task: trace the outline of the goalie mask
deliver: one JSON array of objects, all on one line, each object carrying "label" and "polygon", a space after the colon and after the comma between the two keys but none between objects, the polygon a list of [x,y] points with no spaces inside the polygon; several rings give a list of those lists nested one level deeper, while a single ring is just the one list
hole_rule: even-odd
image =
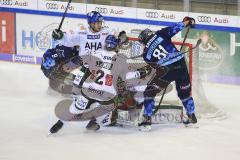
[{"label": "goalie mask", "polygon": [[116,50],[118,45],[118,41],[114,35],[108,35],[105,40],[105,46],[106,50],[111,51]]},{"label": "goalie mask", "polygon": [[148,40],[151,36],[152,34],[153,36],[153,33],[150,29],[146,29],[144,30],[139,34],[138,38],[140,43],[144,43],[142,44],[146,45]]},{"label": "goalie mask", "polygon": [[125,81],[124,81],[119,77],[118,76],[117,83],[117,90],[119,94],[120,92],[120,94],[124,92],[125,90]]}]

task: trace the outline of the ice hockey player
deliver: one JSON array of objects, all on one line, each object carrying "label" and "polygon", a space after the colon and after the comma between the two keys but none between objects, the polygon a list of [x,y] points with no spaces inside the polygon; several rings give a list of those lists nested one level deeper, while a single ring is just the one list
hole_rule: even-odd
[{"label": "ice hockey player", "polygon": [[72,86],[64,83],[65,78],[70,74],[70,72],[76,68],[78,68],[82,61],[78,55],[78,48],[76,47],[67,47],[62,45],[58,45],[54,48],[50,49],[48,49],[43,55],[41,66],[41,69],[46,77],[49,79],[49,86],[54,90],[62,94],[67,95],[71,94],[71,90]]},{"label": "ice hockey player", "polygon": [[79,53],[84,54],[82,53],[89,52],[93,53],[97,50],[99,50],[104,49],[104,45],[106,37],[110,34],[112,34],[112,33],[108,28],[104,27],[103,26],[103,20],[104,22],[103,16],[98,12],[94,11],[87,13],[87,21],[89,25],[90,26],[85,29],[77,29],[77,30],[65,33],[63,31],[56,29],[52,32],[52,37],[60,43],[65,46],[71,47],[76,46],[80,46]]},{"label": "ice hockey player", "polygon": [[[72,104],[70,108],[70,112],[74,114],[78,114],[82,113],[87,109],[93,106],[97,107],[104,106],[111,107],[115,110],[114,99],[117,94],[117,80],[120,76],[124,81],[128,81],[132,80],[131,83],[135,83],[134,79],[144,78],[152,71],[145,68],[141,68],[136,71],[132,71],[127,62],[127,58],[122,55],[117,55],[118,41],[113,35],[108,35],[105,41],[105,50],[96,50],[95,54],[89,53],[85,53],[85,57],[84,55],[81,56],[84,64],[89,64],[85,69],[80,71],[74,80],[75,87],[73,90],[73,100]],[[104,126],[111,123],[111,112],[105,115],[97,117],[92,117],[87,126],[85,127],[89,130],[97,130],[100,128],[100,124]],[[63,126],[63,122],[59,120],[50,130],[51,133],[56,133]]]},{"label": "ice hockey player", "polygon": [[184,56],[174,45],[171,40],[171,38],[185,27],[195,27],[195,20],[190,17],[185,17],[182,22],[180,22],[172,26],[163,28],[154,33],[150,29],[146,29],[141,32],[138,37],[140,42],[145,45],[143,56],[144,61],[156,69],[156,75],[151,81],[146,89],[144,93],[144,110],[143,121],[139,125],[142,130],[151,130],[151,116],[153,115],[154,101],[154,97],[170,83],[175,80],[178,96],[181,100],[186,112],[188,119],[183,123],[188,124],[193,124],[197,123],[197,119],[195,115],[195,110],[194,101],[190,94],[191,90],[191,85],[189,75],[184,57]]},{"label": "ice hockey player", "polygon": [[94,11],[87,13],[87,21],[89,25],[86,29],[82,29],[82,30],[77,29],[77,30],[65,33],[63,31],[56,29],[52,32],[52,36],[54,40],[55,40],[60,44],[68,47],[79,46],[79,53],[85,54],[86,52],[90,52],[92,53],[96,51],[96,50],[100,50],[104,49],[105,38],[111,33],[111,31],[105,27],[103,27],[103,23],[104,19],[102,15],[98,12]]},{"label": "ice hockey player", "polygon": [[117,109],[125,110],[129,110],[139,108],[143,107],[142,106],[142,104],[136,101],[135,96],[134,98],[135,91],[131,91],[126,88],[127,85],[125,81],[123,81],[119,76],[117,83],[117,90],[118,94],[115,98],[115,103],[117,107]]}]

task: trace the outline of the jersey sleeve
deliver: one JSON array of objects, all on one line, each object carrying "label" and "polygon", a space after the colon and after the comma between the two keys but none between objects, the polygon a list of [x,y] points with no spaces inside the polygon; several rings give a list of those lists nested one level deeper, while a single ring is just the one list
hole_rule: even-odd
[{"label": "jersey sleeve", "polygon": [[77,30],[73,31],[72,29],[71,31],[67,32],[64,33],[64,35],[62,39],[57,41],[58,44],[61,44],[68,47],[72,47],[80,44],[81,39],[80,32]]},{"label": "jersey sleeve", "polygon": [[105,32],[105,34],[110,35],[114,35],[115,34],[114,30],[106,27],[102,28],[103,35]]},{"label": "jersey sleeve", "polygon": [[183,29],[185,26],[183,22],[178,22],[180,23],[177,23],[172,26],[164,28],[156,32],[157,35],[162,34],[166,36],[166,37],[170,37],[170,38],[177,34],[179,31],[183,30]]}]

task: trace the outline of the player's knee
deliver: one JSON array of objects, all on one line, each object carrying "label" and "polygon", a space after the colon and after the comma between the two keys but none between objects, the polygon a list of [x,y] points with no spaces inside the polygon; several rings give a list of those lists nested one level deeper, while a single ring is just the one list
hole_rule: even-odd
[{"label": "player's knee", "polygon": [[182,85],[177,88],[178,96],[181,100],[185,99],[189,97],[190,97],[191,93],[191,87],[190,83],[186,85]]},{"label": "player's knee", "polygon": [[149,87],[148,85],[144,92],[144,97],[147,98],[145,97],[154,98],[158,92],[160,92],[158,88],[153,85],[149,85]]}]

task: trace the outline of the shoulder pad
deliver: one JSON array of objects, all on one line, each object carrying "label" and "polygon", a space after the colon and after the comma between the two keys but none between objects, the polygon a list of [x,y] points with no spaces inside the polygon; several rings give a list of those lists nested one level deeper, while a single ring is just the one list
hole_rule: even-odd
[{"label": "shoulder pad", "polygon": [[107,27],[103,27],[101,32],[102,32],[103,35],[113,34],[113,31],[111,30]]},{"label": "shoulder pad", "polygon": [[125,55],[121,53],[118,53],[117,56],[123,59],[127,59],[129,58]]},{"label": "shoulder pad", "polygon": [[86,32],[80,31],[79,30],[78,34],[88,34]]},{"label": "shoulder pad", "polygon": [[77,29],[77,33],[80,34],[86,34],[87,32],[85,28],[81,27]]}]

